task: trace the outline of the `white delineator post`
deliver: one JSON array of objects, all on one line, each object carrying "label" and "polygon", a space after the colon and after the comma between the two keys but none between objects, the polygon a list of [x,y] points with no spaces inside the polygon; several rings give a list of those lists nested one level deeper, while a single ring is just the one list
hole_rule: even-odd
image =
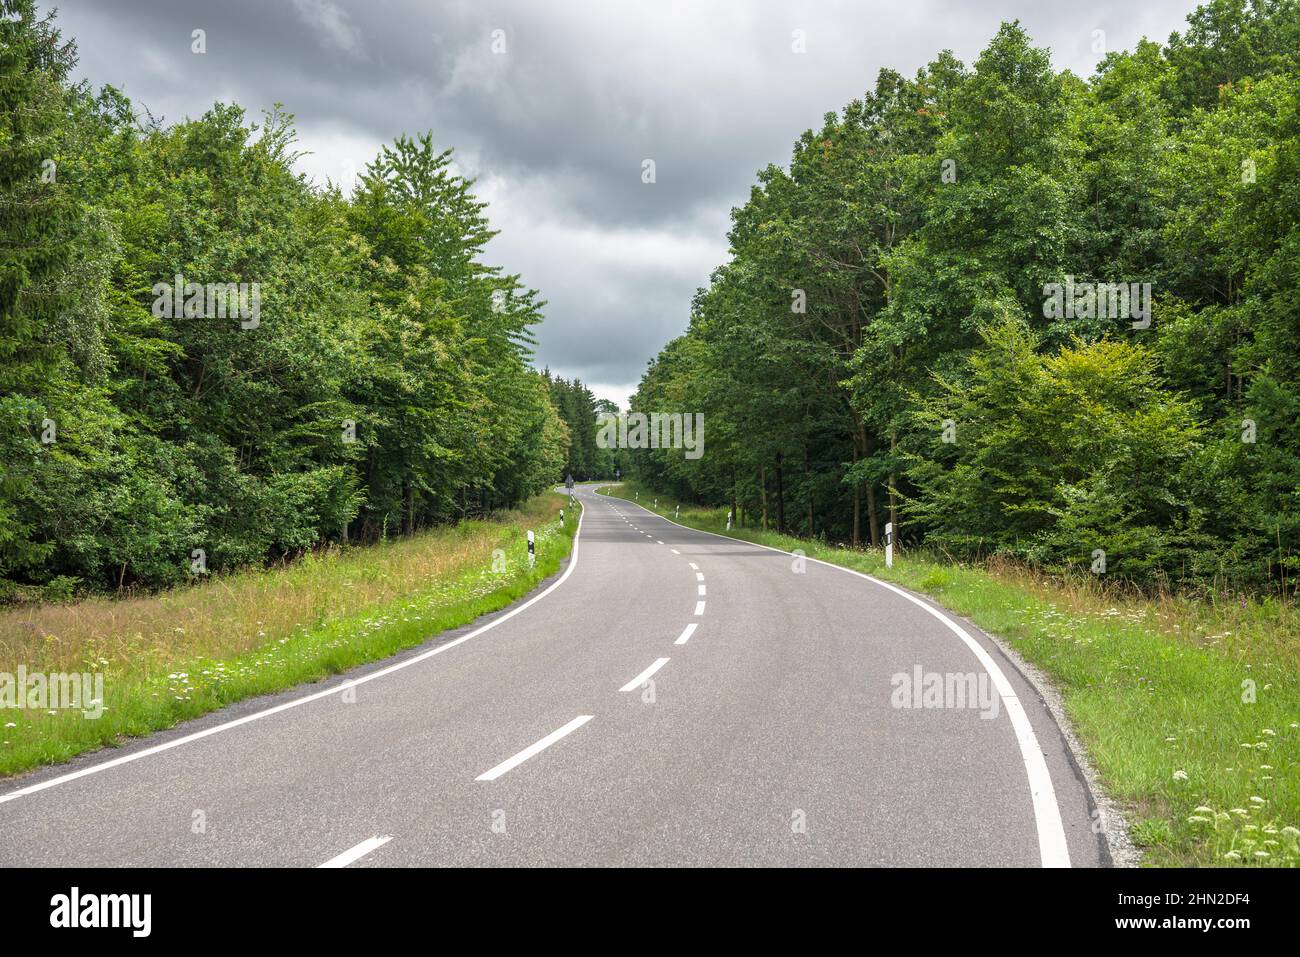
[{"label": "white delineator post", "polygon": [[535,538],[533,530],[527,530],[527,543],[529,564],[530,568],[535,567]]},{"label": "white delineator post", "polygon": [[726,530],[728,531],[732,530],[733,512],[729,510],[727,518]]},{"label": "white delineator post", "polygon": [[680,505],[675,506],[675,518],[679,518],[680,516]]},{"label": "white delineator post", "polygon": [[893,540],[892,542],[893,527],[892,523],[886,523],[885,530],[885,557],[886,567],[892,567],[893,563]]}]

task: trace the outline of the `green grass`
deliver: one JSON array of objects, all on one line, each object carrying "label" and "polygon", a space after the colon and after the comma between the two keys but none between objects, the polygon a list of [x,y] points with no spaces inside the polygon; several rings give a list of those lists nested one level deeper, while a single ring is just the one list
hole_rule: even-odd
[{"label": "green grass", "polygon": [[[391,655],[516,601],[555,571],[570,551],[579,513],[568,509],[563,527],[557,517],[568,498],[549,493],[493,520],[471,521],[372,546],[327,550],[283,568],[248,571],[159,595],[115,601],[109,599],[12,609],[0,613],[0,673],[15,674],[20,663],[32,672],[98,672],[104,676],[104,714],[93,720],[76,711],[0,708],[0,775],[11,775],[180,723],[248,697],[279,691]],[[528,568],[525,531],[536,530],[536,568]]]},{"label": "green grass", "polygon": [[[1271,600],[1192,601],[1175,595],[1139,596],[1088,579],[1056,580],[1026,566],[1001,563],[970,565],[912,552],[898,554],[893,568],[885,568],[882,550],[854,550],[751,528],[731,531],[732,537],[794,551],[860,571],[928,595],[1002,639],[1052,679],[1109,795],[1126,807],[1134,843],[1143,848],[1143,864],[1155,866],[1298,866],[1300,859],[1300,618],[1295,609]],[[676,502],[669,497],[626,482],[613,492],[672,519]],[[724,534],[726,510],[682,505],[679,523]],[[1255,702],[1250,703],[1242,682],[1253,682]]]}]

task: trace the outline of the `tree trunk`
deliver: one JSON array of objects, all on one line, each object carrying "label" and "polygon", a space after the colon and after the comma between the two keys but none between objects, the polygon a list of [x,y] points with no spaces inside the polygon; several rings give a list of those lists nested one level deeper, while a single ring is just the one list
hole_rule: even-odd
[{"label": "tree trunk", "polygon": [[804,449],[804,473],[807,486],[807,524],[809,537],[815,537],[813,489],[812,473],[810,465],[810,454],[806,443]]},{"label": "tree trunk", "polygon": [[784,533],[786,529],[784,506],[783,475],[782,465],[783,459],[783,453],[778,451],[776,457],[775,477],[776,481],[777,507],[777,528],[778,532]]},{"label": "tree trunk", "polygon": [[762,530],[766,531],[768,527],[768,513],[767,500],[766,477],[766,466],[760,467],[761,512],[761,526]]},{"label": "tree trunk", "polygon": [[[868,518],[870,537],[872,547],[879,547],[881,543],[880,538],[880,525],[878,515],[876,490],[874,482],[868,482],[867,486]],[[860,423],[863,435],[863,446],[868,459],[874,454],[875,448],[870,434],[866,432],[865,425]]]},{"label": "tree trunk", "polygon": [[861,540],[861,483],[855,483],[853,493],[853,510],[851,540],[851,545],[855,548],[859,547]]},{"label": "tree trunk", "polygon": [[[897,515],[897,494],[896,490],[897,476],[895,472],[891,470],[889,477],[889,520],[892,526],[892,542],[897,553],[898,547],[900,528]],[[897,436],[895,431],[890,437],[890,446],[891,456],[896,455]]]},{"label": "tree trunk", "polygon": [[[861,540],[861,482],[853,482],[853,499],[851,545],[855,548],[859,547]],[[855,446],[854,455],[854,463],[859,460]]]},{"label": "tree trunk", "polygon": [[867,483],[868,524],[870,533],[871,547],[879,547],[879,529],[876,492],[874,483]]}]

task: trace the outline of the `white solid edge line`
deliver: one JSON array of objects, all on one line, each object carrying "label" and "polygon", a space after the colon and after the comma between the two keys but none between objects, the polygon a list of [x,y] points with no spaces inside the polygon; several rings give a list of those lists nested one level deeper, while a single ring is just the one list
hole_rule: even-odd
[{"label": "white solid edge line", "polygon": [[[1030,721],[1004,672],[982,646],[960,625],[929,604],[899,587],[861,572],[808,556],[807,560],[859,577],[889,590],[918,606],[937,619],[962,640],[986,669],[998,690],[1016,736],[1029,783],[1040,852],[1040,862],[1043,867],[1071,867],[1068,847],[1050,773]],[[793,553],[777,548],[694,528],[664,519],[686,530],[794,557]],[[703,601],[697,604],[696,615],[702,614]]]},{"label": "white solid edge line", "polygon": [[558,729],[486,772],[477,777],[475,781],[492,781],[506,773],[582,726],[595,716],[589,715],[580,715]]},{"label": "white solid edge line", "polygon": [[647,681],[647,680],[667,663],[670,659],[666,657],[661,657],[642,672],[622,687],[620,688],[620,692],[629,692],[634,691]]},{"label": "white solid edge line", "polygon": [[694,613],[697,617],[703,615],[705,608],[705,601],[697,601]]},{"label": "white solid edge line", "polygon": [[580,512],[568,565],[560,577],[543,591],[489,622],[460,637],[415,656],[326,690],[313,693],[284,703],[174,740],[0,795],[0,804],[96,773],[169,750],[210,736],[341,692],[414,665],[478,636],[520,613],[550,594],[562,585],[577,567],[581,526],[586,509]]},{"label": "white solid edge line", "polygon": [[317,869],[334,868],[344,868],[372,852],[390,841],[392,836],[385,835],[370,838],[354,847],[319,865]]},{"label": "white solid edge line", "polygon": [[674,642],[675,645],[684,645],[694,633],[698,626],[698,623],[690,623],[685,628],[680,636]]}]

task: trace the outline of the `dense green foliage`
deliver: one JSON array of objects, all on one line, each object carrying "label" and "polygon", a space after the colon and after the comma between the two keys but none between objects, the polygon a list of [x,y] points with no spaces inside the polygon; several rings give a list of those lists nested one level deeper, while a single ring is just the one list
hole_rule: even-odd
[{"label": "dense green foliage", "polygon": [[[295,174],[292,117],[277,110],[251,125],[238,107],[217,105],[202,117],[168,126],[139,122],[125,96],[109,88],[98,94],[65,79],[73,56],[49,21],[36,18],[31,0],[0,0],[0,230],[0,595],[38,586],[48,595],[80,587],[165,586],[193,575],[291,555],[325,541],[363,541],[515,505],[561,477],[569,438],[545,377],[531,367],[531,329],[541,318],[537,294],[482,258],[492,232],[471,187],[427,136],[401,137],[371,162],[351,197]],[[190,299],[190,293],[236,282],[246,287]],[[159,284],[173,284],[183,276],[183,308]]]},{"label": "dense green foliage", "polygon": [[[646,450],[633,457],[642,480],[669,493],[737,508],[738,517],[806,535],[877,544],[890,520],[903,546],[925,543],[959,555],[1012,554],[1054,568],[1093,568],[1104,551],[1108,575],[1137,581],[1230,582],[1294,590],[1300,569],[1300,7],[1295,0],[1216,0],[1192,13],[1186,33],[1107,56],[1089,81],[1058,71],[1016,24],[1005,24],[970,69],[944,52],[910,80],[885,69],[873,90],[798,139],[788,168],[768,166],[733,219],[730,259],[695,298],[689,329],[653,362],[631,404],[634,411],[703,411],[707,454],[694,461],[678,450]],[[1110,309],[1101,289],[1062,312],[1051,284],[1151,284],[1146,315],[1140,285],[1128,309]]]}]

